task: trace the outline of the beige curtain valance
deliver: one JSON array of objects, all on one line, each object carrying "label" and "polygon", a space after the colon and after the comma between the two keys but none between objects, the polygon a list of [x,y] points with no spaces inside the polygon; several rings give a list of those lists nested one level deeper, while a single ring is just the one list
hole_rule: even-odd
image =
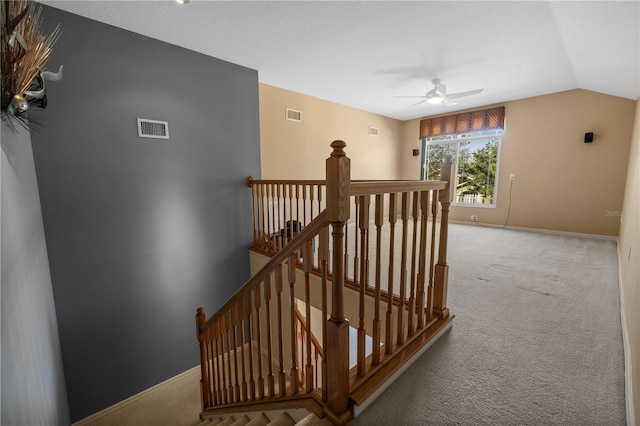
[{"label": "beige curtain valance", "polygon": [[449,134],[457,134],[483,130],[493,130],[504,129],[505,108],[503,106],[494,108],[457,114],[421,120],[420,123],[420,139]]}]

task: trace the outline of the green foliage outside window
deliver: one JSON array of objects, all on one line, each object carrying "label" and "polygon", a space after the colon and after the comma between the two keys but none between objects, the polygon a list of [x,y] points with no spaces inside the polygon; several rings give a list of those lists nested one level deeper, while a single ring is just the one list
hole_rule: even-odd
[{"label": "green foliage outside window", "polygon": [[425,160],[423,172],[423,178],[430,180],[439,180],[441,164],[446,154],[452,154],[456,168],[456,198],[455,202],[465,204],[494,204],[497,174],[497,161],[500,137],[494,136],[480,139],[468,140],[453,140],[425,141]]}]

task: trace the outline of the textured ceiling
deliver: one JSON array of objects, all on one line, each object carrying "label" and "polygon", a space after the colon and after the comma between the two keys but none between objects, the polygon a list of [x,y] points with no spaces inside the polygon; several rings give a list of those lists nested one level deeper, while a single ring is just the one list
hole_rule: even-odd
[{"label": "textured ceiling", "polygon": [[[330,1],[326,2],[222,1],[194,0],[184,7],[171,0],[153,1],[41,1],[45,4],[257,70],[260,82],[402,120],[414,118],[572,89],[581,88],[636,100],[640,92],[640,1],[411,1]],[[436,106],[426,103],[410,108],[417,100],[396,98],[397,95],[423,95],[433,87],[430,81],[440,77],[450,93],[484,88],[483,93],[458,100],[457,106]]]}]

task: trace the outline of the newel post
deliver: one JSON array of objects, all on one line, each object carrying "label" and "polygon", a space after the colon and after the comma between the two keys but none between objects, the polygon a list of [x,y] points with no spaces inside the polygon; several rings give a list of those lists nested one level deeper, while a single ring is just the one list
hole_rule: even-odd
[{"label": "newel post", "polygon": [[447,307],[448,275],[449,267],[447,263],[448,222],[449,208],[452,201],[455,189],[455,182],[454,169],[451,155],[446,155],[441,168],[440,180],[449,182],[447,188],[439,192],[439,199],[442,211],[440,233],[438,259],[435,268],[434,293],[434,312],[442,319],[449,317],[449,311]]},{"label": "newel post", "polygon": [[203,411],[212,404],[209,398],[208,385],[209,381],[207,369],[206,343],[204,333],[202,332],[202,328],[206,322],[206,316],[202,307],[197,308],[196,321],[196,334],[199,342],[201,363],[201,378],[200,382],[201,386],[201,401],[202,411]]},{"label": "newel post", "polygon": [[350,410],[349,397],[349,323],[345,316],[343,292],[344,282],[344,240],[345,226],[350,214],[350,160],[343,151],[347,144],[343,141],[337,140],[330,143],[333,150],[330,157],[326,161],[326,206],[327,216],[332,228],[332,293],[331,315],[327,322],[326,332],[327,336],[326,346],[327,370],[327,406],[324,413],[334,424],[343,425],[350,421],[352,414]]}]

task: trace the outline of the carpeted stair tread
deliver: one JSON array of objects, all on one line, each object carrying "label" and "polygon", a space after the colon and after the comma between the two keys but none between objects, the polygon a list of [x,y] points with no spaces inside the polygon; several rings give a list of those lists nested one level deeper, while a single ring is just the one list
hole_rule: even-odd
[{"label": "carpeted stair tread", "polygon": [[231,422],[231,426],[245,426],[249,423],[251,419],[248,416],[244,415],[245,416],[241,417],[233,422],[232,424]]},{"label": "carpeted stair tread", "polygon": [[333,426],[332,422],[326,417],[322,418],[318,417],[315,413],[312,413],[300,420],[295,426]]},{"label": "carpeted stair tread", "polygon": [[234,418],[230,416],[222,421],[215,426],[229,426],[233,424],[235,420]]},{"label": "carpeted stair tread", "polygon": [[254,418],[248,423],[247,422],[246,426],[265,426],[269,424],[270,423],[270,419],[263,413],[261,415]]},{"label": "carpeted stair tread", "polygon": [[282,413],[274,419],[267,425],[272,426],[292,426],[296,424],[296,422],[286,413]]},{"label": "carpeted stair tread", "polygon": [[210,426],[218,426],[223,420],[223,419],[219,417],[217,418],[209,417],[211,418],[207,418],[203,419],[202,424]]}]

